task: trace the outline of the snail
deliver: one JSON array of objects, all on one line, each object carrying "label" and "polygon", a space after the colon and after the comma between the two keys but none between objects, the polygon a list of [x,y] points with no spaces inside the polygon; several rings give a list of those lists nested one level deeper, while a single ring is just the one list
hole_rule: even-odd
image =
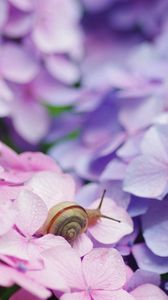
[{"label": "snail", "polygon": [[74,202],[62,202],[52,207],[49,211],[48,216],[45,222],[38,232],[43,235],[50,233],[64,237],[71,245],[76,240],[79,235],[87,230],[87,227],[96,224],[97,220],[101,218],[106,218],[120,223],[121,221],[101,214],[101,208],[106,191],[104,190],[99,204],[96,209],[86,209]]}]

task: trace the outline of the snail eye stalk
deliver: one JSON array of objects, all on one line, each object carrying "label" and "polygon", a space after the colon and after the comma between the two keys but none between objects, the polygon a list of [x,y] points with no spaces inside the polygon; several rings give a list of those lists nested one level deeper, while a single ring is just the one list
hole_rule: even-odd
[{"label": "snail eye stalk", "polygon": [[[103,194],[102,194],[100,202],[97,209],[100,211],[103,203],[104,198],[106,193],[106,188],[103,192]],[[105,218],[116,222],[121,223],[121,221],[111,217],[104,215],[101,214],[101,218]]]},{"label": "snail eye stalk", "polygon": [[101,210],[102,205],[106,192],[106,188],[103,192],[103,194],[102,194],[100,202],[98,206],[98,209]]},{"label": "snail eye stalk", "polygon": [[116,222],[121,223],[121,221],[113,218],[105,215],[101,215],[101,218],[105,218]]}]

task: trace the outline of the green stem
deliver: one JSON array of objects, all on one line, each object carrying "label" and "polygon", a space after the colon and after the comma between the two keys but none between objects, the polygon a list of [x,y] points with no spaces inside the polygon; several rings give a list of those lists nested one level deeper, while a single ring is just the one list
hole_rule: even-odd
[{"label": "green stem", "polygon": [[8,288],[4,288],[3,290],[4,290],[1,296],[0,295],[0,300],[6,300],[10,299],[10,298],[14,293],[20,289],[20,287],[16,285],[13,286]]}]

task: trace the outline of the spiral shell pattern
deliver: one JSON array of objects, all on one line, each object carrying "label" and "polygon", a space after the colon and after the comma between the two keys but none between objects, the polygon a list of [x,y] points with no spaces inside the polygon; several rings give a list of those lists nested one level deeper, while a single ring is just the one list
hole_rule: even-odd
[{"label": "spiral shell pattern", "polygon": [[74,244],[73,243],[80,234],[85,231],[88,225],[88,216],[86,210],[82,207],[72,202],[63,202],[55,206],[50,210],[47,222],[44,226],[46,230],[46,233],[50,233],[64,237],[70,244]]}]

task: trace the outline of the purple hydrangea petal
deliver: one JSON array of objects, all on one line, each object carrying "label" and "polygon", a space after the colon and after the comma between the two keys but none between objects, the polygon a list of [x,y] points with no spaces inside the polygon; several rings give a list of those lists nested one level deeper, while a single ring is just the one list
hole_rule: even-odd
[{"label": "purple hydrangea petal", "polygon": [[161,257],[156,255],[147,248],[148,247],[144,244],[136,244],[138,245],[134,245],[132,249],[132,252],[135,258],[140,269],[148,271],[158,273],[156,274],[160,274],[168,272],[168,258],[166,257]]},{"label": "purple hydrangea petal", "polygon": [[142,215],[142,219],[143,235],[146,243],[149,249],[155,254],[162,257],[167,257],[168,255],[168,247],[167,249],[168,241],[168,220],[167,216],[168,208],[168,202],[167,200],[163,200],[163,201],[158,203],[158,202],[152,204],[146,214]]},{"label": "purple hydrangea petal", "polygon": [[134,159],[128,167],[125,178],[124,183],[124,190],[138,196],[143,197],[162,199],[165,194],[167,193],[168,175],[168,169],[166,165],[165,165],[161,162],[157,160],[154,160],[151,156],[147,155],[142,155],[144,156],[138,156],[140,157]]}]

